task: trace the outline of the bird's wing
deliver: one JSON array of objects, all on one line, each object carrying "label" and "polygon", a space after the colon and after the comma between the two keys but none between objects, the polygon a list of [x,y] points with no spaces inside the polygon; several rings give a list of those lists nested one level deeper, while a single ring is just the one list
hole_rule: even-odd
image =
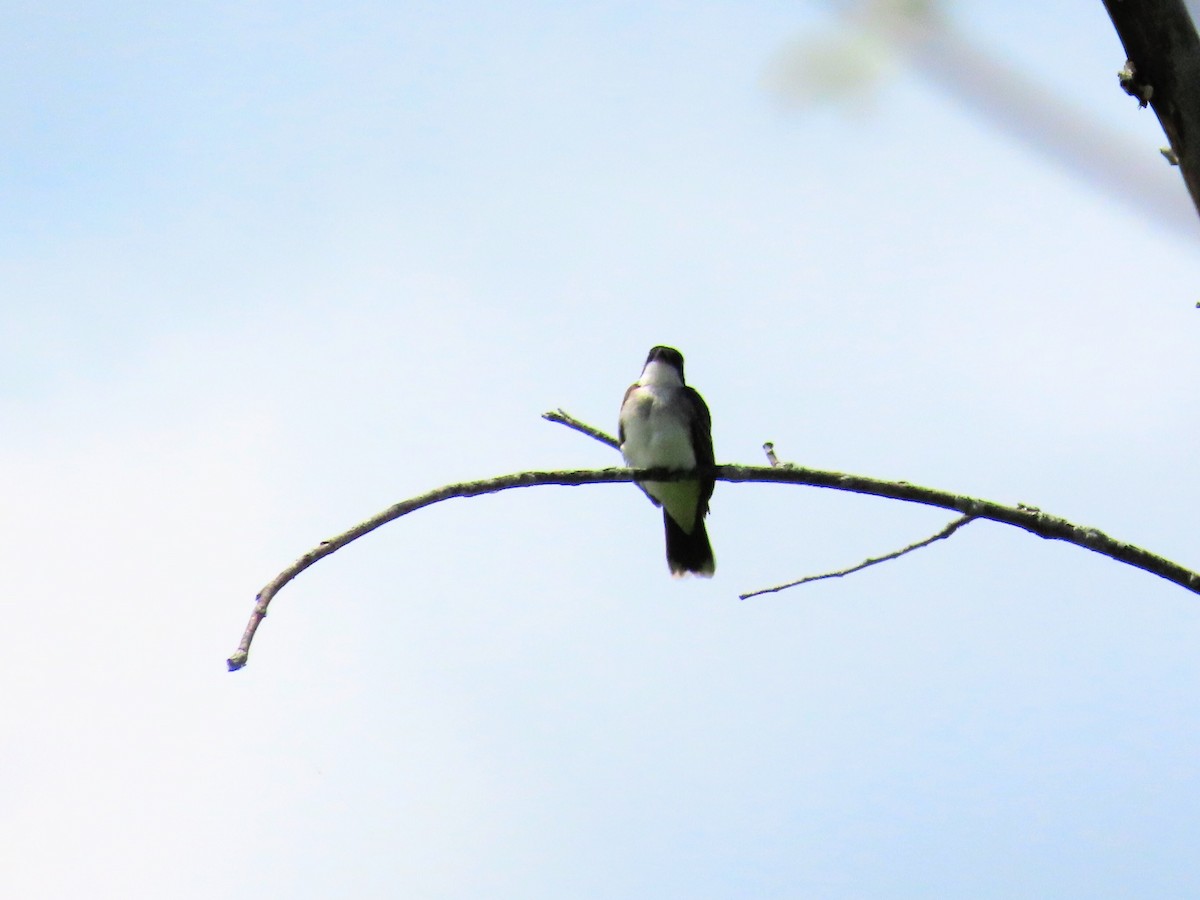
[{"label": "bird's wing", "polygon": [[[691,418],[691,438],[698,468],[715,465],[715,458],[711,432],[711,417],[709,409],[700,394],[692,388],[685,386],[683,392],[695,414]],[[704,515],[708,510],[708,503],[715,486],[715,478],[709,477],[700,480],[701,490],[698,507],[698,515]]]},{"label": "bird's wing", "polygon": [[[625,429],[623,417],[619,415],[618,428],[618,446],[623,445],[625,441]],[[636,382],[628,387],[623,397],[621,408],[622,412],[631,394],[640,386]]]}]

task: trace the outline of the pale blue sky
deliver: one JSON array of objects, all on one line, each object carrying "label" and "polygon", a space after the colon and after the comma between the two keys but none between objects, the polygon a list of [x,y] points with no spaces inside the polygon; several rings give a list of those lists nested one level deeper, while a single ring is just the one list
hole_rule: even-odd
[{"label": "pale blue sky", "polygon": [[[710,528],[719,568],[711,583],[668,578],[659,515],[632,486],[538,489],[440,505],[393,524],[317,565],[279,595],[244,672],[224,672],[258,588],[303,551],[395,501],[444,483],[533,468],[617,465],[612,451],[538,417],[555,406],[608,429],[651,344],[677,345],[712,410],[718,460],[757,464],[764,439],[798,462],[1036,505],[1197,567],[1198,235],[1156,224],[895,59],[867,94],[824,106],[789,105],[768,76],[801,42],[843,47],[833,6],[820,3],[199,4],[12,4],[0,27],[0,279],[8,313],[0,338],[5,512],[0,518],[4,707],[0,740],[0,894],[27,897],[1184,897],[1199,894],[1200,597],[1089,553],[981,522],[918,555],[850,577],[739,603],[737,593],[860,561],[937,531],[949,514],[805,488],[718,485]],[[1115,83],[1124,56],[1099,3],[954,3],[950,26],[1084,115],[1143,167],[1166,139]],[[1165,162],[1147,176],[1184,190]]]}]

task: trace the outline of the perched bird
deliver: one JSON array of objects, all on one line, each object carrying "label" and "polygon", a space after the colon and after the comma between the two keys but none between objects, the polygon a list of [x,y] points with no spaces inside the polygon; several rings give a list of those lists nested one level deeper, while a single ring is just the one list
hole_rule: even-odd
[{"label": "perched bird", "polygon": [[[633,468],[666,468],[686,470],[714,465],[710,412],[701,396],[684,382],[683,356],[674,348],[657,346],[650,350],[639,380],[626,390],[619,417],[620,449],[627,465]],[[712,476],[694,480],[666,482],[644,481],[639,485],[655,504],[663,506],[667,561],[673,577],[682,577],[689,573],[709,578],[714,574],[715,562],[704,524],[715,482]]]}]

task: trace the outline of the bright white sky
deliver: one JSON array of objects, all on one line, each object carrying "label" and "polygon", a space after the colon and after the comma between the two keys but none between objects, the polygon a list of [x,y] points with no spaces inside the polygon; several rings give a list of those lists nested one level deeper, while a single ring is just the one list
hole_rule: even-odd
[{"label": "bright white sky", "polygon": [[[43,898],[1123,897],[1200,895],[1200,596],[1089,553],[982,522],[924,552],[854,576],[740,603],[739,592],[854,563],[927,536],[953,517],[938,511],[804,488],[718,485],[710,524],[719,570],[712,582],[673,582],[666,573],[659,515],[632,486],[544,488],[440,505],[393,524],[317,565],[279,595],[243,672],[224,671],[259,587],[307,548],[395,501],[444,483],[528,469],[617,465],[611,450],[538,417],[554,406],[612,430],[621,396],[653,343],[677,345],[713,411],[718,460],[759,464],[764,439],[793,461],[1036,505],[1197,567],[1200,236],[1153,224],[896,59],[865,92],[824,106],[786,103],[770,74],[811,43],[863,53],[823,3],[201,3],[16,3],[0,22],[0,276],[6,312],[0,333],[2,700],[0,743],[0,895]],[[957,2],[950,26],[1130,146],[1130,166],[1157,161],[1162,132],[1115,84],[1124,56],[1099,3]],[[1184,189],[1164,162],[1159,183]]]}]

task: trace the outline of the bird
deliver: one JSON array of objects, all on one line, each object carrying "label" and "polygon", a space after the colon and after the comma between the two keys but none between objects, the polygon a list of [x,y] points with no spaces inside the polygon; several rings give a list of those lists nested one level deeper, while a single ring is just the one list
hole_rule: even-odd
[{"label": "bird", "polygon": [[[639,379],[627,389],[620,409],[618,434],[621,453],[627,466],[634,468],[665,468],[687,470],[714,466],[710,411],[700,394],[685,383],[683,355],[675,348],[657,345],[650,350]],[[654,504],[663,508],[667,561],[672,577],[681,578],[690,573],[710,578],[715,572],[715,561],[704,522],[716,481],[710,473],[693,480],[638,482]]]}]

